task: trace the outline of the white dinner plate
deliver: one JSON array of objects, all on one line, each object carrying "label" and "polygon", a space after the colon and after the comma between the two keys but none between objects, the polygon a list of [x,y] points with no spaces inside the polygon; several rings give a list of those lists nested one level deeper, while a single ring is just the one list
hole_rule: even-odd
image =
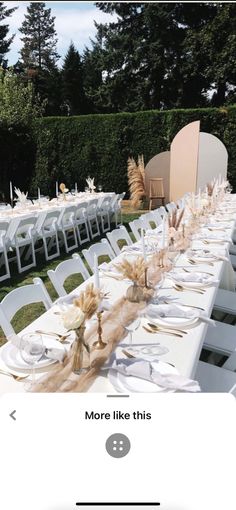
[{"label": "white dinner plate", "polygon": [[[117,378],[120,385],[122,387],[130,392],[146,393],[153,392],[155,393],[160,392],[173,392],[176,390],[165,388],[154,383],[134,376],[126,376],[118,372],[117,373]],[[176,368],[166,363],[160,361],[151,362],[152,367],[161,374],[179,374]]]},{"label": "white dinner plate", "polygon": [[[152,315],[152,317],[147,315],[146,317],[149,322],[154,324],[155,325],[164,327],[168,328],[169,327],[175,328],[173,327],[182,328],[190,326],[191,326],[197,323],[199,319],[198,318],[198,317],[191,318],[179,317],[155,317],[154,319]],[[187,311],[186,308],[185,311]]]},{"label": "white dinner plate", "polygon": [[[3,361],[9,368],[17,370],[30,370],[30,366],[22,359],[19,348],[18,350],[10,341],[3,345],[0,351],[1,358]],[[42,335],[42,339],[45,347],[50,348],[55,348],[64,350],[64,347],[60,343],[60,342],[49,336]],[[58,362],[55,360],[51,360],[44,356],[35,364],[35,368],[38,369],[46,367],[52,364]]]}]

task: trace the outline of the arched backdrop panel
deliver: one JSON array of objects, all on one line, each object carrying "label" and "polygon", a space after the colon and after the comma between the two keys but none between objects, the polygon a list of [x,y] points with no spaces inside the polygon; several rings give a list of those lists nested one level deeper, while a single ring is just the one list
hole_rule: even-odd
[{"label": "arched backdrop panel", "polygon": [[170,151],[166,151],[158,154],[153,157],[147,164],[145,168],[145,185],[147,197],[149,198],[149,182],[151,178],[163,178],[164,189],[165,195],[165,200],[167,204],[169,200],[170,174]]},{"label": "arched backdrop panel", "polygon": [[227,177],[228,155],[226,148],[222,142],[215,136],[211,134],[203,132],[200,132],[199,141],[198,167],[197,180],[197,191],[199,188],[204,189],[207,183],[211,181],[215,178],[219,177],[220,173],[225,180]]},{"label": "arched backdrop panel", "polygon": [[179,131],[173,140],[171,145],[170,166],[170,201],[175,201],[179,199],[187,192],[195,192],[197,182],[198,160],[199,133],[200,129],[200,121],[196,121],[187,125]]}]

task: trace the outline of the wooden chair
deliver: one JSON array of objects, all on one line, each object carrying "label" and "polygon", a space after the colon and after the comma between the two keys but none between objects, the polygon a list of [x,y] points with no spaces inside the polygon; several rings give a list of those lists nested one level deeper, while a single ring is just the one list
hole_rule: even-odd
[{"label": "wooden chair", "polygon": [[153,209],[152,208],[152,201],[157,199],[161,200],[162,205],[164,206],[165,204],[165,199],[163,182],[163,178],[154,178],[149,180],[149,210]]}]

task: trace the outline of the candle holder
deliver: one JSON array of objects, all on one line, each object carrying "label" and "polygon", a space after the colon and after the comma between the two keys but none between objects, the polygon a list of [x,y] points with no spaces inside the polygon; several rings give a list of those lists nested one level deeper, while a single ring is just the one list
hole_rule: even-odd
[{"label": "candle holder", "polygon": [[97,330],[98,336],[98,340],[93,343],[93,349],[100,350],[104,349],[107,345],[107,343],[103,342],[102,335],[103,331],[101,321],[102,323],[102,317],[103,311],[99,311],[101,312],[97,312],[98,326]]}]

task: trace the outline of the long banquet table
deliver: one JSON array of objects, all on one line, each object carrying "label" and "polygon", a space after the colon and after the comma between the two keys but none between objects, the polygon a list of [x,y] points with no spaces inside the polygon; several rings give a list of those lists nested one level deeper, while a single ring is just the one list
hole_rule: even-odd
[{"label": "long banquet table", "polygon": [[[151,335],[143,329],[146,319],[142,317],[140,327],[133,333],[133,343],[147,344],[155,341],[168,348],[168,352],[160,357],[161,361],[171,362],[183,376],[194,379],[197,365],[204,341],[208,326],[206,323],[200,321],[193,327],[187,328],[187,334],[181,339],[166,335],[156,334]],[[201,264],[199,271],[211,271],[220,283],[205,288],[205,292],[203,295],[187,290],[183,292],[177,292],[173,287],[172,281],[166,273],[163,285],[159,291],[159,295],[175,297],[180,303],[202,307],[210,318],[211,313],[219,286],[233,291],[235,287],[235,274],[229,261],[223,261],[217,260],[212,266]],[[57,302],[50,309],[21,331],[21,334],[38,330],[66,332],[59,322],[58,312],[59,308]],[[113,279],[100,273],[100,280],[102,288],[108,294],[111,305],[125,294],[130,283]],[[109,380],[107,372],[103,369],[87,391],[92,392],[117,393]],[[0,374],[0,393],[13,392],[24,392],[24,382],[17,382],[11,378]],[[176,267],[188,267],[193,271],[193,267],[189,262],[186,254],[181,254],[176,263]],[[236,201],[235,210],[231,215],[232,219],[228,222],[227,234],[232,238],[236,217]],[[131,261],[136,256],[132,253],[122,252],[114,261],[120,262],[124,257]],[[70,294],[76,295],[87,286],[89,282],[93,282],[95,277],[91,277]],[[206,248],[200,239],[192,242],[192,248]],[[221,245],[212,243],[210,247],[212,253],[217,253],[222,247]],[[0,369],[9,370],[1,358],[1,347],[0,352]],[[118,345],[116,349],[116,356],[123,357],[122,348]],[[229,248],[230,242],[224,242],[224,247]],[[37,377],[41,377],[43,373],[37,373]],[[122,345],[127,341],[122,340]],[[234,197],[232,194],[232,202]]]},{"label": "long banquet table", "polygon": [[32,216],[37,216],[43,212],[48,212],[57,209],[63,209],[70,206],[74,205],[78,206],[85,203],[88,205],[90,201],[94,199],[98,199],[98,205],[103,199],[107,197],[114,196],[114,192],[107,193],[105,192],[91,193],[83,192],[79,192],[76,194],[67,194],[65,200],[61,195],[59,198],[55,198],[51,200],[45,200],[42,196],[42,200],[37,200],[33,203],[27,202],[24,204],[18,204],[13,208],[0,208],[0,220],[9,221],[21,218],[26,218]]}]

